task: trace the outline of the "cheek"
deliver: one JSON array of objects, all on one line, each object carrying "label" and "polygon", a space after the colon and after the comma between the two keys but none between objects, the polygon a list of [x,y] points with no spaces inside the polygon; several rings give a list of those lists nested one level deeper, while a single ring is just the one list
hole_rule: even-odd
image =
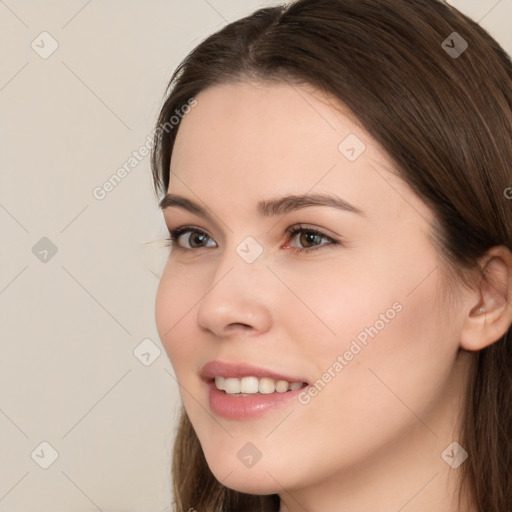
[{"label": "cheek", "polygon": [[[362,285],[351,288],[352,293],[331,290],[333,301],[339,305],[338,309],[326,303],[320,310],[337,335],[322,339],[310,356],[315,358],[318,371],[318,394],[311,399],[308,407],[328,416],[333,424],[341,424],[343,446],[359,446],[360,435],[383,442],[396,436],[419,417],[428,416],[429,408],[440,400],[449,378],[458,347],[457,340],[446,317],[436,303],[438,276],[434,274],[411,294],[409,287],[398,285],[374,289]],[[321,303],[321,294],[316,299]]]},{"label": "cheek", "polygon": [[292,330],[297,343],[303,343],[313,361],[317,362],[317,371],[336,355],[342,354],[350,348],[352,340],[359,339],[363,342],[370,338],[367,329],[375,325],[380,333],[400,314],[396,311],[402,309],[400,302],[403,294],[398,283],[388,283],[388,276],[379,272],[377,268],[355,265],[353,257],[347,257],[345,261],[327,261],[319,265],[304,265],[279,269],[281,279],[293,293],[289,292],[283,296],[282,305],[279,309],[279,323]]},{"label": "cheek", "polygon": [[189,272],[181,271],[172,261],[168,261],[161,276],[155,299],[155,320],[160,339],[172,364],[176,369],[176,361],[193,357],[195,350],[190,342],[180,344],[180,340],[190,340],[190,336],[186,336],[187,319],[193,308],[199,301],[204,292],[199,285],[200,280],[192,278]]},{"label": "cheek", "polygon": [[[404,402],[419,411],[425,410],[439,395],[449,376],[458,348],[455,330],[438,302],[438,288],[442,285],[438,271],[428,274],[435,265],[434,260],[410,265],[390,260],[356,268],[349,265],[325,264],[309,276],[306,268],[302,273],[296,269],[281,272],[282,277],[301,301],[291,297],[280,320],[291,328],[298,347],[313,364],[318,391],[311,400],[310,408],[327,411],[334,421],[339,421],[344,425],[348,436],[365,429],[366,421],[376,417],[397,427],[396,421],[414,417],[405,406]],[[332,403],[339,403],[340,407],[332,407]],[[387,272],[380,271],[383,265]]]}]

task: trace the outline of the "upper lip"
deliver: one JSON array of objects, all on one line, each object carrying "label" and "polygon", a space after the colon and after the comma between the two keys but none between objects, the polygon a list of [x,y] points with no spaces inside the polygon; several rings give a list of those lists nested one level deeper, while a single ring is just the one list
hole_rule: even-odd
[{"label": "upper lip", "polygon": [[219,361],[210,361],[204,365],[201,371],[201,377],[205,380],[213,380],[215,377],[220,376],[226,378],[240,378],[248,376],[253,376],[258,378],[262,378],[266,377],[274,379],[276,381],[282,380],[290,382],[308,382],[301,377],[292,377],[267,369],[244,363],[230,363]]}]

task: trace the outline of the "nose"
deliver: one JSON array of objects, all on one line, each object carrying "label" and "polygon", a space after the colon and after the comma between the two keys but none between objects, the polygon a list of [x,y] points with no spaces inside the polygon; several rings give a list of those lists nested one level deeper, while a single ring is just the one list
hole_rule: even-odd
[{"label": "nose", "polygon": [[261,334],[269,330],[272,324],[272,317],[270,307],[270,289],[265,277],[270,273],[265,265],[248,264],[243,261],[238,262],[231,260],[231,264],[220,265],[216,270],[215,275],[197,309],[197,322],[200,327],[209,331],[219,338],[227,338],[242,335],[250,335]]}]

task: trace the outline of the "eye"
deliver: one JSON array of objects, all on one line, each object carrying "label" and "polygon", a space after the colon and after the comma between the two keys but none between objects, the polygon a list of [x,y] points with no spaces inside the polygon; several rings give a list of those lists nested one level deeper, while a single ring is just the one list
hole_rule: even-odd
[{"label": "eye", "polygon": [[174,247],[178,247],[185,250],[196,249],[206,247],[216,247],[216,244],[210,236],[204,231],[200,229],[188,226],[184,226],[170,231],[170,237],[168,238],[169,244]]},{"label": "eye", "polygon": [[[299,253],[304,252],[310,252],[321,248],[325,246],[341,245],[341,243],[330,236],[322,232],[317,229],[306,227],[302,225],[296,225],[287,229],[288,240],[284,247]],[[170,235],[167,241],[167,245],[184,250],[198,249],[217,246],[213,239],[202,229],[190,226],[183,226],[170,231]]]},{"label": "eye", "polygon": [[319,249],[324,246],[329,245],[342,245],[338,241],[316,229],[305,227],[301,225],[297,226],[292,226],[286,230],[290,240],[284,247],[299,252],[308,252]]}]

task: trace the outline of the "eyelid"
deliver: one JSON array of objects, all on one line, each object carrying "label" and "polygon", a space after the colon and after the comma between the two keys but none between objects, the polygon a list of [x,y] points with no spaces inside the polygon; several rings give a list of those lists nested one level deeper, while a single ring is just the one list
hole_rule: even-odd
[{"label": "eyelid", "polygon": [[[287,240],[283,247],[293,252],[309,252],[329,246],[343,245],[342,241],[326,233],[320,228],[299,223],[288,227],[285,231],[285,235],[287,235]],[[212,248],[207,246],[194,248],[183,247],[175,243],[182,234],[187,232],[204,234],[218,246],[217,242],[213,238],[205,229],[192,225],[184,225],[172,229],[168,228],[170,236],[168,239],[169,244],[178,249],[184,251],[191,251],[206,248]],[[298,247],[293,247],[289,245],[291,240],[298,234],[303,232],[312,233],[328,240],[328,243],[321,244],[316,246],[304,248]]]},{"label": "eyelid", "polygon": [[288,227],[285,231],[285,234],[291,235],[300,232],[312,232],[334,241],[338,241],[334,235],[330,235],[323,229],[313,225],[309,225],[302,223],[298,223]]},{"label": "eyelid", "polygon": [[[320,228],[306,225],[305,225],[300,223],[291,226],[286,229],[285,232],[288,236],[288,240],[285,245],[285,247],[292,251],[301,252],[309,252],[326,247],[339,245],[343,245],[341,241],[334,237],[326,233]],[[328,240],[328,243],[326,243],[311,247],[307,248],[293,247],[289,247],[290,239],[292,239],[298,234],[303,232],[312,233],[321,237]]]},{"label": "eyelid", "polygon": [[209,247],[189,248],[180,246],[176,243],[179,237],[183,234],[188,232],[193,233],[199,233],[205,235],[217,245],[212,236],[204,229],[197,226],[191,225],[184,225],[172,229],[168,228],[169,234],[170,236],[168,240],[173,248],[180,250],[187,251],[191,251],[203,248],[207,248]]}]

